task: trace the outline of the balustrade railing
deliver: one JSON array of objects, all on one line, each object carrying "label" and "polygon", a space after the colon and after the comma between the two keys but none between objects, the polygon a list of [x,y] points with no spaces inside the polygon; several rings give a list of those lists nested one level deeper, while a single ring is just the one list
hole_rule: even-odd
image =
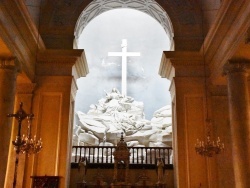
[{"label": "balustrade railing", "polygon": [[[165,165],[172,165],[172,147],[127,147],[130,151],[130,164],[139,164],[152,165],[156,165],[157,161],[158,158],[162,158],[163,161]],[[115,151],[115,147],[113,146],[73,146],[72,151],[72,158],[71,162],[74,163],[78,163],[79,159],[83,157],[86,159],[89,164],[112,164],[114,163],[113,152]]]}]

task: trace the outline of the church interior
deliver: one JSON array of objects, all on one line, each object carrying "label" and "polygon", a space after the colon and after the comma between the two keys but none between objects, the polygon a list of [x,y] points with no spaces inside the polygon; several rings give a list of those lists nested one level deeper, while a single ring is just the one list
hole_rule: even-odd
[{"label": "church interior", "polygon": [[[172,110],[173,144],[171,148],[173,159],[169,162],[170,152],[163,159],[168,161],[169,165],[162,166],[162,159],[157,162],[157,166],[129,164],[134,150],[128,150],[122,133],[113,153],[114,157],[114,164],[102,172],[109,177],[111,187],[136,187],[135,181],[136,177],[141,173],[141,177],[151,178],[153,185],[137,184],[138,187],[167,187],[190,188],[200,187],[209,188],[248,188],[250,183],[250,127],[249,90],[250,84],[248,75],[250,63],[250,0],[111,0],[1,0],[0,5],[0,116],[1,120],[0,143],[0,187],[21,187],[25,188],[34,187],[45,187],[49,185],[35,186],[36,177],[54,178],[56,182],[53,187],[84,187],[88,183],[87,176],[94,176],[98,171],[100,166],[93,166],[84,173],[80,167],[85,165],[84,158],[76,159],[74,165],[71,160],[73,127],[75,115],[75,99],[78,88],[77,79],[88,76],[89,71],[85,51],[76,47],[77,37],[91,20],[103,12],[119,8],[131,8],[145,12],[155,18],[168,31],[172,45],[170,51],[163,51],[159,69],[160,78],[170,80],[171,106]],[[37,145],[31,152],[22,153],[25,140],[21,136],[27,133]],[[103,180],[96,178],[99,182],[96,187],[108,187],[109,185],[99,183]],[[86,177],[86,182],[78,183],[83,173]],[[121,184],[117,183],[117,178],[121,178]]]}]

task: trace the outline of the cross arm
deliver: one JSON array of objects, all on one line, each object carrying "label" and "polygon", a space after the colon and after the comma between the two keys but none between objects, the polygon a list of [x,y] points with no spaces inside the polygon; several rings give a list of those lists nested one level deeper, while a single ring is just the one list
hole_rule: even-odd
[{"label": "cross arm", "polygon": [[121,52],[108,52],[108,56],[122,56],[124,54]]}]

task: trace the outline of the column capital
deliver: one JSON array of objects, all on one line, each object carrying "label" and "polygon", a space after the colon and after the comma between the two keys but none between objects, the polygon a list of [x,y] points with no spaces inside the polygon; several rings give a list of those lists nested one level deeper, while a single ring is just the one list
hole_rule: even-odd
[{"label": "column capital", "polygon": [[16,67],[16,62],[15,64],[16,58],[14,57],[0,57],[0,69],[15,69]]},{"label": "column capital", "polygon": [[233,61],[231,60],[227,62],[223,67],[223,75],[227,75],[227,74],[240,72],[245,73],[247,73],[247,71],[250,67],[250,62],[245,60]]}]

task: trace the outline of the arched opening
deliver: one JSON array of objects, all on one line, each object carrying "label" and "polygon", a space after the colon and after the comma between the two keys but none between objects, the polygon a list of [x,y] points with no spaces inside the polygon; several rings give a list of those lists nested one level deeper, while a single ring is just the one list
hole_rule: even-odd
[{"label": "arched opening", "polygon": [[102,13],[103,13],[109,10],[112,10],[120,8],[127,8],[137,10],[145,13],[149,15],[157,21],[162,27],[164,29],[170,40],[171,48],[169,49],[173,50],[174,48],[174,40],[173,42],[174,32],[173,27],[170,19],[168,15],[164,9],[156,2],[153,0],[149,1],[145,0],[141,1],[134,0],[122,1],[122,2],[114,0],[104,0],[100,1],[92,1],[82,12],[77,21],[74,33],[75,37],[74,48],[77,48],[78,40],[84,29],[90,21]]},{"label": "arched opening", "polygon": [[75,110],[87,113],[90,109],[90,105],[96,105],[101,98],[105,98],[105,92],[109,93],[113,87],[122,93],[121,74],[121,58],[108,56],[109,51],[120,51],[121,39],[126,38],[128,42],[128,51],[136,51],[137,48],[140,52],[140,57],[127,57],[127,95],[134,98],[135,101],[142,101],[144,107],[145,119],[152,119],[154,112],[164,106],[170,103],[170,96],[168,90],[169,82],[165,79],[161,79],[158,73],[162,52],[170,49],[171,42],[162,27],[153,19],[149,16],[139,11],[128,9],[117,9],[104,13],[92,20],[79,37],[77,46],[81,49],[85,50],[89,68],[89,73],[86,78],[80,78],[77,82],[79,88],[76,100]]},{"label": "arched opening", "polygon": [[[83,121],[80,126],[74,128],[75,134],[73,140],[73,145],[98,145],[111,144],[111,147],[117,143],[107,136],[109,135],[114,136],[112,131],[106,133],[107,119],[100,120],[100,115],[98,108],[104,103],[109,102],[112,88],[118,89],[118,95],[120,95],[121,89],[121,57],[109,57],[107,52],[117,52],[121,51],[121,40],[126,38],[128,43],[128,51],[134,52],[139,51],[141,54],[140,61],[138,57],[128,58],[128,83],[127,96],[133,98],[133,101],[139,102],[142,101],[145,108],[146,119],[157,119],[154,123],[160,127],[155,128],[149,123],[141,135],[141,130],[131,133],[122,129],[125,134],[130,137],[140,132],[140,135],[134,137],[141,137],[134,143],[129,143],[134,146],[171,146],[172,140],[164,141],[167,127],[161,127],[161,131],[159,131],[162,121],[158,124],[157,118],[162,116],[161,112],[171,113],[171,109],[160,109],[166,105],[171,106],[170,94],[168,93],[169,81],[165,79],[161,79],[158,73],[161,57],[163,51],[173,49],[173,33],[172,28],[166,32],[166,28],[151,16],[147,15],[151,12],[149,7],[146,15],[143,10],[126,9],[129,7],[124,5],[120,8],[127,8],[108,11],[99,15],[101,11],[95,14],[94,19],[87,16],[83,12],[84,19],[79,18],[76,29],[80,29],[75,32],[76,39],[75,42],[75,48],[84,49],[87,58],[89,69],[89,73],[86,78],[81,78],[77,80],[78,88],[78,93],[76,99],[75,110],[78,116],[78,120]],[[97,122],[97,128],[92,129],[89,125]],[[145,21],[139,21],[136,15],[144,17]],[[127,28],[131,34],[125,34],[121,32]],[[130,26],[124,25],[129,23],[120,20],[129,20]],[[118,133],[114,140],[119,140],[120,135]],[[112,120],[108,126],[111,131],[112,124]],[[161,15],[167,16],[165,12],[162,10]],[[94,110],[98,117],[93,117]],[[126,137],[129,141],[135,141],[134,138],[130,139]],[[158,140],[163,145],[157,145]],[[132,116],[137,120],[138,116]],[[171,119],[170,121],[165,124],[171,124]],[[101,18],[107,17],[105,21]],[[77,111],[83,112],[80,115]],[[112,29],[112,25],[117,27]],[[98,129],[102,130],[100,132],[96,131]],[[153,117],[154,113],[158,115]],[[91,8],[89,5],[86,9]],[[82,35],[77,32],[81,31]],[[76,125],[80,122],[76,121]],[[121,131],[118,129],[116,133]],[[170,22],[167,22],[170,27]],[[87,118],[87,121],[82,120]],[[89,106],[92,106],[90,110]],[[104,124],[103,128],[101,124]]]},{"label": "arched opening", "polygon": [[[110,92],[112,88],[116,88],[122,93],[121,80],[122,76],[121,57],[113,57],[108,55],[109,52],[114,51],[121,52],[121,45],[123,37],[127,39],[127,50],[133,52],[140,51],[140,57],[127,57],[127,95],[144,102],[145,116],[151,119],[154,112],[162,106],[160,103],[170,104],[169,94],[168,90],[169,82],[165,79],[160,78],[158,74],[161,59],[162,51],[170,49],[170,40],[160,25],[153,19],[149,16],[139,11],[128,9],[115,9],[117,10],[108,11],[97,17],[87,26],[78,39],[78,43],[79,49],[84,49],[87,58],[89,69],[89,73],[87,77],[78,79],[78,86],[79,86],[77,99],[76,111],[80,110],[86,113],[88,111],[91,104],[96,104],[97,101],[105,95],[105,91]],[[99,87],[91,87],[94,85]],[[165,97],[164,101],[161,100]],[[85,104],[85,106],[80,105]]]}]

